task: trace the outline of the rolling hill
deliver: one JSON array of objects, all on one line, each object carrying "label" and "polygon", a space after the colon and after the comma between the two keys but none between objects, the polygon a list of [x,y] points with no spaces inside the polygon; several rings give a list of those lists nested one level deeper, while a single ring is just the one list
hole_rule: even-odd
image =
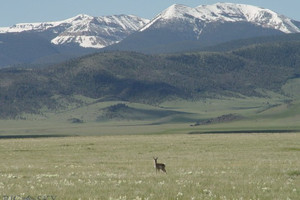
[{"label": "rolling hill", "polygon": [[[92,103],[115,101],[138,103],[146,105],[159,106],[166,102],[175,100],[196,101],[207,99],[217,99],[223,96],[230,98],[238,97],[269,98],[271,93],[285,96],[282,101],[289,101],[293,100],[292,94],[285,94],[284,86],[288,83],[299,78],[300,74],[299,64],[300,60],[300,41],[284,41],[252,45],[231,51],[219,52],[198,52],[162,55],[149,55],[133,52],[109,52],[93,54],[49,67],[34,69],[15,68],[1,69],[0,74],[0,108],[1,118],[15,118],[25,113],[38,114],[42,115],[48,112],[63,112],[67,110],[86,106]],[[125,111],[140,113],[137,109]],[[82,99],[92,99],[87,101]]]}]

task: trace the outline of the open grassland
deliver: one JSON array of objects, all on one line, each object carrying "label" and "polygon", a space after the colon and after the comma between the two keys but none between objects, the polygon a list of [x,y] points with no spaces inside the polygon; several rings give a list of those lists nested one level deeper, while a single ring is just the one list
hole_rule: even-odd
[{"label": "open grassland", "polygon": [[[0,140],[0,198],[10,196],[26,197],[51,196],[59,199],[197,199],[300,199],[300,133],[290,133],[288,134],[234,134],[190,135],[184,134],[162,135],[140,135],[84,137],[17,139]],[[153,164],[152,156],[159,156],[158,161],[166,164],[167,174],[161,173],[156,174]]]},{"label": "open grassland", "polygon": [[[14,135],[94,135],[131,134],[167,133],[171,134],[176,133],[231,131],[268,131],[277,130],[281,131],[290,130],[300,130],[300,100],[288,101],[279,95],[269,92],[270,98],[254,97],[222,97],[214,99],[205,99],[197,101],[176,100],[168,101],[156,106],[135,103],[116,101],[103,102],[93,99],[83,99],[87,104],[77,107],[71,107],[63,111],[48,111],[43,114],[38,115],[22,114],[21,119],[13,120],[0,120],[0,137]],[[230,114],[237,115],[241,117],[232,121],[221,121],[214,123],[201,124],[200,126],[194,126],[197,122],[216,118]]]}]

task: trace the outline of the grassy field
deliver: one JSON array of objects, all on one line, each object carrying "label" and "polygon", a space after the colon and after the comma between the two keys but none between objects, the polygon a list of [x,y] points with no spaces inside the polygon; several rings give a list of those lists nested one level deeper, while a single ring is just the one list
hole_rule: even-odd
[{"label": "grassy field", "polygon": [[[228,131],[259,130],[295,130],[300,131],[300,100],[286,101],[285,97],[269,92],[269,98],[265,97],[221,97],[214,99],[205,99],[197,101],[174,100],[165,102],[157,106],[126,102],[117,101],[103,102],[93,99],[78,99],[83,100],[87,103],[79,107],[71,107],[62,111],[49,111],[39,115],[35,115],[23,114],[19,120],[0,120],[0,136],[15,135],[86,135],[139,134],[183,133],[198,132]],[[229,114],[241,115],[241,119],[236,121],[227,121],[191,127],[200,120],[205,120]],[[120,109],[113,112],[107,112],[107,108],[122,104],[128,106]],[[80,120],[80,123],[72,123],[72,119]],[[105,119],[107,115],[113,117]]]},{"label": "grassy field", "polygon": [[[119,101],[102,102],[94,99],[83,99],[87,103],[78,107],[71,105],[64,111],[48,111],[38,115],[23,114],[18,120],[0,120],[0,199],[124,199],[172,199],[285,199],[300,199],[300,100],[296,98],[291,102],[279,94],[268,93],[269,97],[221,97],[196,101],[173,100],[155,106]],[[197,121],[215,118],[227,114],[236,114],[243,117],[238,120],[194,126]],[[156,174],[153,164],[153,156],[159,156],[159,161],[166,164],[167,174],[160,173]],[[298,91],[297,80],[286,85],[285,91],[293,94]],[[225,132],[229,134],[202,134]],[[247,132],[252,134],[231,134],[234,133]],[[3,139],[14,136],[19,138]],[[73,119],[80,122],[73,124]],[[106,116],[113,117],[105,119]]]},{"label": "grassy field", "polygon": [[[190,135],[186,134],[142,135],[128,135],[51,138],[19,139],[0,139],[0,199],[15,196],[19,199],[30,196],[34,198],[43,197],[61,199],[197,199],[300,199],[300,133],[286,133],[284,134],[232,134]],[[155,172],[152,156],[159,156],[158,161],[166,164],[167,174]]]}]

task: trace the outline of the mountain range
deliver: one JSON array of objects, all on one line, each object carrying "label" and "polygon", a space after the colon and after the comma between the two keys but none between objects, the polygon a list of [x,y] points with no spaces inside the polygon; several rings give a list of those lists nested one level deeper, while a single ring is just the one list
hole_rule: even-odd
[{"label": "mountain range", "polygon": [[118,42],[120,41],[132,33],[138,30],[146,24],[149,20],[144,19],[131,15],[117,15],[101,17],[94,17],[82,14],[69,19],[61,21],[54,22],[36,23],[27,23],[17,24],[11,27],[0,28],[0,33],[20,33],[24,32],[37,33],[49,40],[52,44],[57,45],[77,44],[81,47],[86,48],[102,48]]},{"label": "mountain range", "polygon": [[17,24],[11,27],[0,28],[0,67],[26,63],[35,64],[59,62],[73,57],[90,53],[101,50],[119,50],[134,51],[146,53],[165,53],[185,51],[211,46],[235,39],[251,38],[251,37],[275,35],[300,32],[300,22],[291,19],[270,10],[248,5],[227,3],[216,3],[218,4],[200,6],[193,8],[183,5],[176,4],[171,6],[157,15],[154,19],[150,20],[131,15],[119,15],[99,17],[93,17],[86,15],[79,15],[66,20],[55,22],[33,23],[27,23]]}]

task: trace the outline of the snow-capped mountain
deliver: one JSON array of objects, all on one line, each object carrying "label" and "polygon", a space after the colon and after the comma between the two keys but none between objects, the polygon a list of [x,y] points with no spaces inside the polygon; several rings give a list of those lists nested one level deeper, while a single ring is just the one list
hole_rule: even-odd
[{"label": "snow-capped mountain", "polygon": [[82,47],[91,48],[102,48],[109,45],[116,43],[120,41],[132,33],[138,30],[146,24],[149,20],[141,18],[131,15],[118,15],[99,17],[94,17],[82,14],[66,20],[54,22],[32,23],[25,23],[17,24],[11,27],[1,28],[0,33],[12,33],[33,32],[42,34],[54,44],[57,45],[76,44]]},{"label": "snow-capped mountain", "polygon": [[[21,23],[14,25],[10,27],[1,27],[0,29],[0,33],[4,34],[5,33],[19,33],[27,31],[37,31],[41,32],[46,30],[48,29],[52,29],[54,28],[67,26],[68,23],[65,23],[64,25],[64,21],[60,21],[56,22],[51,22],[33,23]],[[55,32],[54,30],[53,32]]]},{"label": "snow-capped mountain", "polygon": [[249,22],[258,26],[279,30],[285,33],[293,33],[300,32],[300,29],[293,23],[291,19],[267,9],[261,8],[254,6],[241,4],[225,3],[219,3],[211,5],[201,5],[197,7],[193,8],[183,5],[174,4],[155,17],[153,20],[139,31],[144,31],[151,28],[160,28],[166,26],[171,22],[178,21],[194,24],[194,31],[201,33],[202,26],[200,27],[198,26],[200,21],[202,24],[206,24],[216,22]]},{"label": "snow-capped mountain", "polygon": [[148,53],[165,52],[186,50],[190,50],[191,45],[208,46],[232,40],[254,37],[280,34],[295,33],[300,32],[300,26],[299,22],[295,21],[268,9],[258,7],[249,5],[228,3],[219,3],[211,5],[203,5],[193,8],[183,5],[174,4],[159,14],[136,33],[130,36],[119,43],[107,48],[111,49],[140,51]]},{"label": "snow-capped mountain", "polygon": [[226,42],[232,40],[263,36],[293,33],[300,33],[300,22],[296,21],[270,10],[249,5],[228,3],[218,3],[211,5],[201,5],[194,8],[183,5],[174,4],[157,15],[154,19],[150,20],[131,15],[118,15],[98,17],[94,17],[82,14],[65,20],[53,22],[31,23],[22,23],[9,27],[0,28],[0,67],[14,64],[29,63],[39,63],[56,62],[78,56],[94,52],[101,48],[105,50],[124,50],[137,51],[147,53],[156,53],[198,50],[204,47],[210,46]]},{"label": "snow-capped mountain", "polygon": [[73,21],[72,25],[53,39],[50,41],[54,44],[78,43],[81,47],[85,47],[102,48],[107,46],[118,42],[125,38],[132,33],[138,30],[146,24],[150,20],[143,19],[135,16],[129,15],[118,15],[103,17],[92,17],[85,15],[81,15],[76,17]]}]

